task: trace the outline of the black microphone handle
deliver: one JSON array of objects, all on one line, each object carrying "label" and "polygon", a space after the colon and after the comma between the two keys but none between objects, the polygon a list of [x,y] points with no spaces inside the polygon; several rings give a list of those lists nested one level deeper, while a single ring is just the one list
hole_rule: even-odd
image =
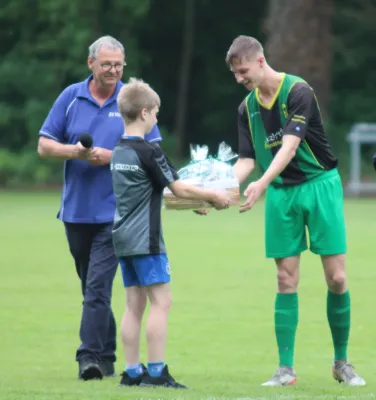
[{"label": "black microphone handle", "polygon": [[93,143],[93,137],[88,134],[82,134],[81,136],[80,134],[79,140],[83,147],[87,148],[88,149],[92,147]]}]

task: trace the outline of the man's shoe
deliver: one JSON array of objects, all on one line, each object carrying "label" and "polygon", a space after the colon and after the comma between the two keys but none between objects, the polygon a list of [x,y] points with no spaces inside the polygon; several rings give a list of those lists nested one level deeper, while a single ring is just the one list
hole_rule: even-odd
[{"label": "man's shoe", "polygon": [[162,372],[161,376],[157,377],[153,377],[148,374],[147,371],[144,375],[142,380],[139,386],[142,387],[160,387],[180,389],[187,389],[187,387],[175,381],[175,380],[170,374],[168,370],[168,366],[166,365],[165,365],[162,371]]},{"label": "man's shoe", "polygon": [[142,381],[143,378],[146,373],[147,369],[146,368],[142,363],[142,374],[135,378],[131,378],[126,371],[123,371],[121,375],[122,378],[121,379],[119,386],[139,386]]},{"label": "man's shoe", "polygon": [[280,366],[277,370],[273,377],[269,380],[263,383],[262,386],[266,386],[275,387],[282,386],[295,385],[296,383],[296,375],[292,367]]},{"label": "man's shoe", "polygon": [[79,379],[86,381],[88,380],[101,379],[103,378],[103,374],[100,367],[98,362],[92,357],[88,356],[82,358],[79,362]]},{"label": "man's shoe", "polygon": [[99,365],[103,375],[103,377],[107,378],[108,377],[116,377],[117,375],[115,371],[114,364],[112,361],[104,359],[100,361]]},{"label": "man's shoe", "polygon": [[354,367],[350,364],[345,361],[336,361],[333,367],[332,371],[334,379],[340,383],[344,383],[345,385],[352,386],[362,386],[366,385],[366,383],[363,378],[362,378],[354,371]]}]

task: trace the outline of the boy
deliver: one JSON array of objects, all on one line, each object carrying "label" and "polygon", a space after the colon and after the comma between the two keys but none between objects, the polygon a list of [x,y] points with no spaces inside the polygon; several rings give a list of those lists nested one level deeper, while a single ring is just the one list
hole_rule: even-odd
[{"label": "boy", "polygon": [[[170,269],[163,238],[161,223],[161,208],[164,188],[168,186],[175,196],[188,199],[198,199],[210,202],[218,209],[229,208],[230,198],[224,193],[200,189],[186,184],[178,180],[178,176],[164,153],[158,145],[146,142],[143,137],[155,125],[160,102],[158,94],[142,81],[131,78],[128,84],[124,85],[120,91],[117,99],[119,111],[127,127],[125,136],[114,149],[111,162],[112,177],[116,203],[116,210],[113,231],[113,240],[116,254],[119,259],[127,298],[126,308],[121,325],[121,333],[126,361],[126,365],[120,384],[126,386],[134,386],[153,387],[158,386],[185,389],[185,386],[175,381],[164,362],[168,314],[171,303],[170,283]],[[147,368],[140,363],[139,354],[141,322],[148,298],[150,302],[150,311],[148,317],[146,330],[148,350],[148,361]]]}]

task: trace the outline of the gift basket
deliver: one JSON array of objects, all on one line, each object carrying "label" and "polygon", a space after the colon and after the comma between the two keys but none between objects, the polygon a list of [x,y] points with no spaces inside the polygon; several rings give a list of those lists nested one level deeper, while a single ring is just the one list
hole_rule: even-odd
[{"label": "gift basket", "polygon": [[[219,146],[216,158],[208,155],[209,151],[208,146],[190,146],[191,160],[188,165],[182,168],[178,171],[179,179],[186,183],[206,189],[227,191],[230,195],[231,201],[230,205],[239,205],[240,201],[240,193],[238,180],[234,175],[232,169],[231,161],[238,157],[224,141]],[[194,210],[214,207],[208,202],[197,200],[181,199],[174,196],[167,187],[164,191],[164,208],[171,210]]]}]

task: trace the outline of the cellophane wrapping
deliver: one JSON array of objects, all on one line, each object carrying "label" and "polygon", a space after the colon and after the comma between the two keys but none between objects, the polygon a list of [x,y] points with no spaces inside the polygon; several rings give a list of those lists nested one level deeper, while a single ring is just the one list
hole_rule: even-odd
[{"label": "cellophane wrapping", "polygon": [[[178,171],[179,179],[186,183],[205,189],[228,191],[231,200],[230,205],[239,205],[240,201],[240,192],[238,179],[234,176],[231,163],[237,156],[224,141],[219,146],[217,156],[209,156],[209,151],[208,146],[190,145],[191,160],[187,165]],[[170,210],[194,210],[211,208],[213,205],[204,201],[177,198],[168,187],[164,191],[164,208]]]}]

